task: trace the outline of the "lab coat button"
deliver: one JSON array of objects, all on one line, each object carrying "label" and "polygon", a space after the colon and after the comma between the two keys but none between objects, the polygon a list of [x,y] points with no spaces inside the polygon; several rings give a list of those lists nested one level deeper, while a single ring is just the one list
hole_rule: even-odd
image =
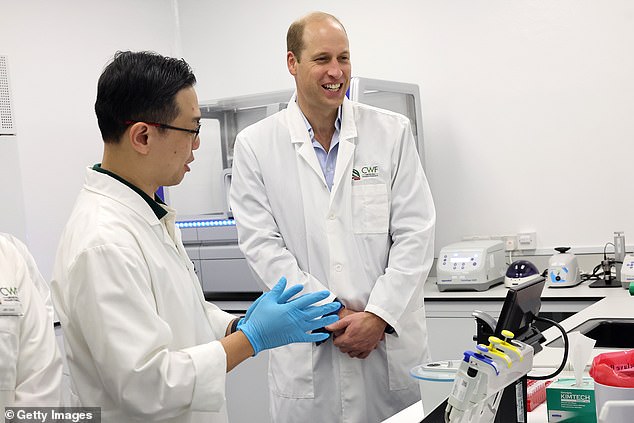
[{"label": "lab coat button", "polygon": [[335,220],[336,216],[334,213],[332,214],[330,214],[329,217],[330,220]]},{"label": "lab coat button", "polygon": [[335,269],[338,273],[339,272],[341,271],[343,266],[341,264],[337,264],[336,266],[335,264]]}]

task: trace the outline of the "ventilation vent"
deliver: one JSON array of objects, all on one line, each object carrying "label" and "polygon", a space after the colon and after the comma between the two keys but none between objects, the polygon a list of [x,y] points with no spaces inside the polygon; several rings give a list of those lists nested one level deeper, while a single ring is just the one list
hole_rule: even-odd
[{"label": "ventilation vent", "polygon": [[6,56],[0,56],[0,135],[14,135],[16,132],[13,116],[9,82],[8,60]]}]

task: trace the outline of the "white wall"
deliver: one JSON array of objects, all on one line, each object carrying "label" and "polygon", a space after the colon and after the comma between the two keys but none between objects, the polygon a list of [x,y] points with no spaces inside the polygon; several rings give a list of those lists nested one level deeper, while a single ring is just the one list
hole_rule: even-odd
[{"label": "white wall", "polygon": [[[8,56],[17,130],[17,150],[12,153],[19,163],[22,179],[27,244],[35,257],[45,279],[50,276],[58,240],[83,181],[85,167],[101,161],[102,143],[94,112],[97,78],[116,50],[154,50],[171,56],[178,50],[175,8],[172,0],[125,0],[101,1],[67,0],[54,1],[40,0],[17,1],[0,0],[0,54]],[[0,209],[0,221],[15,211],[15,205],[4,203]],[[4,178],[0,183],[5,187],[10,181]],[[9,161],[5,156],[1,163]]]},{"label": "white wall", "polygon": [[[468,234],[499,234],[535,229],[540,249],[558,245],[601,246],[612,239],[613,230],[623,230],[634,244],[633,200],[627,190],[634,145],[630,140],[634,131],[634,55],[630,54],[634,39],[634,3],[628,0],[547,0],[537,1],[479,0],[360,0],[311,2],[238,0],[230,3],[207,0],[22,1],[0,0],[0,53],[9,57],[19,148],[12,150],[22,175],[24,219],[15,225],[25,225],[27,242],[46,277],[50,276],[56,245],[82,181],[84,168],[100,160],[102,148],[93,110],[96,82],[104,65],[117,49],[148,49],[185,57],[196,70],[200,100],[284,89],[294,86],[285,66],[285,34],[290,21],[316,7],[339,16],[349,32],[354,75],[418,83],[421,87],[427,168],[438,212],[437,248]],[[15,209],[5,203],[0,208],[0,220]]]},{"label": "white wall", "polygon": [[427,169],[438,213],[437,249],[466,235],[502,234],[536,230],[538,249],[549,253],[552,246],[599,247],[612,240],[613,230],[624,230],[634,244],[634,197],[627,192],[627,182],[631,180],[630,157],[634,157],[634,55],[630,54],[634,39],[634,3],[628,0],[599,1],[595,0],[397,0],[389,2],[374,0],[303,2],[287,0],[273,2],[249,1],[222,2],[193,0],[179,0],[183,54],[197,71],[199,98],[210,99],[283,89],[294,85],[285,67],[285,36],[289,23],[315,7],[337,15],[347,28],[352,49],[353,75],[418,83],[421,89]]},{"label": "white wall", "polygon": [[24,239],[26,235],[26,226],[24,209],[22,175],[19,162],[18,142],[16,136],[0,136],[0,225],[0,232],[8,232],[21,239]]}]

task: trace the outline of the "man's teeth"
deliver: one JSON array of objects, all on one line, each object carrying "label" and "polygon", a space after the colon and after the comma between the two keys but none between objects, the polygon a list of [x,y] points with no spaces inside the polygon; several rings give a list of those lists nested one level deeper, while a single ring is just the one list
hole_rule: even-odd
[{"label": "man's teeth", "polygon": [[342,84],[325,84],[324,87],[325,88],[332,91],[336,91],[340,89],[341,85]]}]

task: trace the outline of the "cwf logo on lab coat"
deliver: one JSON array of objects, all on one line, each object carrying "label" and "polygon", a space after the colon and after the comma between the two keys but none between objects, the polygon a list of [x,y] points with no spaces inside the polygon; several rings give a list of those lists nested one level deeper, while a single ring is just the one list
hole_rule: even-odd
[{"label": "cwf logo on lab coat", "polygon": [[19,301],[18,292],[18,288],[14,286],[0,286],[0,303],[1,305],[4,300],[4,302],[15,301]]},{"label": "cwf logo on lab coat", "polygon": [[361,167],[361,171],[353,167],[352,175],[352,179],[358,181],[362,178],[375,177],[379,177],[379,167],[376,165],[372,166],[365,166]]}]

